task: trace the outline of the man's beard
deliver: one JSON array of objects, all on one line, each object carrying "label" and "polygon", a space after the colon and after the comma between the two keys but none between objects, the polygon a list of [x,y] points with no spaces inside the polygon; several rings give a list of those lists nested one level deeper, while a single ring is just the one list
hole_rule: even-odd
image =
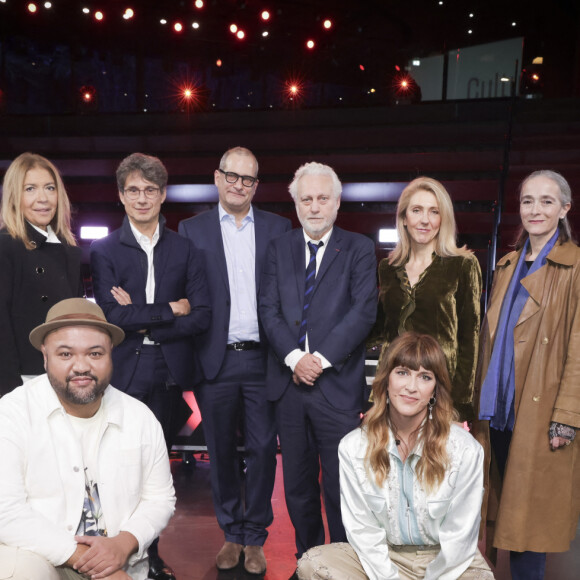
[{"label": "man's beard", "polygon": [[[47,368],[47,374],[49,381],[59,398],[63,399],[72,404],[79,405],[87,405],[99,399],[107,387],[110,381],[112,373],[110,373],[100,382],[97,377],[89,372],[81,373],[75,373],[67,377],[65,383],[59,381]],[[71,388],[70,381],[76,377],[81,377],[83,376],[90,377],[94,382],[93,386],[80,389],[75,389]]]}]

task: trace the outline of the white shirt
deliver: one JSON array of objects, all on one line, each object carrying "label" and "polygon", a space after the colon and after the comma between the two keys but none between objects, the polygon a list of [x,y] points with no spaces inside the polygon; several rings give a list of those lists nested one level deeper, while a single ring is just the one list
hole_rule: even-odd
[{"label": "white shirt", "polygon": [[[158,223],[154,234],[151,239],[146,235],[141,233],[129,219],[129,223],[134,236],[142,250],[146,253],[148,266],[146,284],[146,304],[153,304],[155,300],[155,284],[154,263],[153,259],[154,249],[159,240],[159,223]],[[154,345],[156,343],[144,335],[143,344]]]},{"label": "white shirt", "polygon": [[[303,231],[305,242],[305,270],[310,262],[311,253],[308,245],[309,242],[318,245],[322,242],[322,244],[317,251],[316,256],[316,275],[317,275],[332,232],[332,228],[319,240],[314,240],[308,236],[304,230]],[[295,367],[300,360],[305,354],[310,352],[308,341],[308,335],[306,335],[304,351],[298,348],[290,352],[284,359],[285,364],[291,368],[292,372],[294,372]],[[333,365],[319,352],[317,351],[312,354],[320,359],[323,369],[329,368]]]},{"label": "white shirt", "polygon": [[[82,451],[68,416],[44,374],[0,398],[0,456],[2,463],[0,471],[0,543],[35,552],[56,566],[66,563],[77,547],[74,536],[80,520],[85,491]],[[175,496],[166,447],[161,428],[151,411],[142,403],[108,385],[102,400],[105,414],[97,454],[98,485],[102,507],[107,519],[107,530],[111,537],[125,530],[134,535],[139,544],[138,551],[130,557],[126,571],[134,580],[146,580],[148,574],[147,547],[163,530],[174,512]]]},{"label": "white shirt", "polygon": [[[441,545],[441,551],[427,567],[425,580],[456,580],[467,569],[476,554],[483,492],[483,449],[470,433],[453,423],[447,444],[450,466],[440,487],[427,495],[415,477],[411,489],[415,526],[406,513],[407,505],[401,492],[401,465],[392,433],[389,441],[390,469],[386,480],[381,487],[377,485],[372,470],[366,470],[364,461],[367,445],[366,433],[359,427],[343,438],[339,446],[341,504],[342,518],[348,540],[357,553],[367,576],[372,580],[399,580],[398,570],[389,558],[389,545],[405,545],[405,537],[418,535],[422,545]],[[409,459],[414,468],[422,452],[420,446]]]}]

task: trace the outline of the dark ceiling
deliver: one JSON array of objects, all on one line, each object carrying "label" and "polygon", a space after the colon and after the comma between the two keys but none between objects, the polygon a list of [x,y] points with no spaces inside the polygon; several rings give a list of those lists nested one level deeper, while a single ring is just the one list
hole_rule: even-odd
[{"label": "dark ceiling", "polygon": [[[580,3],[575,0],[442,0],[204,0],[203,8],[197,9],[193,0],[86,0],[53,0],[51,9],[43,8],[44,1],[36,1],[38,9],[33,15],[25,8],[29,2],[22,0],[0,1],[0,42],[19,37],[38,44],[40,50],[64,44],[79,52],[90,48],[120,54],[135,53],[144,56],[157,56],[168,60],[185,60],[195,67],[211,66],[220,58],[225,71],[234,68],[249,68],[254,75],[295,73],[313,82],[354,83],[378,82],[397,66],[403,67],[409,58],[421,57],[451,49],[519,36],[526,38],[524,61],[543,54],[554,71],[553,91],[570,92],[574,75],[556,71],[574,70],[570,64],[577,58]],[[239,41],[228,29],[233,22],[246,33],[245,40]],[[121,16],[127,7],[133,8],[135,16],[125,21]],[[272,14],[268,22],[261,21],[260,14],[265,8]],[[184,25],[183,31],[177,35],[171,27],[178,21]],[[104,19],[99,23],[93,18],[96,10],[103,11]],[[330,30],[324,30],[322,22],[328,18],[334,23]],[[304,46],[309,38],[317,44],[311,52]],[[84,15],[82,7],[88,7],[91,12]],[[191,28],[194,21],[200,25],[198,29]],[[168,24],[159,24],[164,17]],[[266,29],[268,37],[261,36]]]}]

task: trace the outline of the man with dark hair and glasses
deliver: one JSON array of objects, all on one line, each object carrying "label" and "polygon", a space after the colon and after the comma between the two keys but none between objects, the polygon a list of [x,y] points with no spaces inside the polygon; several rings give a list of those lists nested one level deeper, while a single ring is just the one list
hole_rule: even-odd
[{"label": "man with dark hair and glasses", "polygon": [[[252,202],[258,183],[258,161],[247,148],[237,147],[226,151],[213,175],[220,202],[215,209],[181,222],[178,231],[191,240],[203,254],[212,307],[212,323],[208,331],[197,338],[197,350],[204,376],[194,392],[201,411],[206,441],[210,456],[211,482],[216,516],[226,540],[216,558],[217,568],[225,570],[237,567],[243,550],[245,571],[256,574],[266,571],[266,561],[263,548],[273,517],[271,503],[276,463],[276,434],[272,407],[265,395],[265,366],[267,347],[257,312],[257,292],[269,242],[291,228],[290,220],[252,207]],[[243,415],[245,456],[245,486],[242,481],[237,445],[237,430],[239,417]]]},{"label": "man with dark hair and glasses", "polygon": [[[183,390],[191,390],[199,373],[193,356],[194,336],[207,330],[211,316],[207,286],[200,253],[196,251],[192,243],[165,227],[165,218],[159,213],[166,196],[167,170],[158,158],[135,152],[120,163],[116,174],[120,200],[126,213],[122,226],[105,238],[95,241],[91,247],[91,263],[95,298],[109,321],[124,330],[126,338],[113,352],[114,371],[112,381],[115,387],[144,402],[153,412],[161,424],[168,449],[180,425],[175,420]],[[149,578],[156,580],[175,580],[174,574],[159,556],[156,540],[149,549]]]}]

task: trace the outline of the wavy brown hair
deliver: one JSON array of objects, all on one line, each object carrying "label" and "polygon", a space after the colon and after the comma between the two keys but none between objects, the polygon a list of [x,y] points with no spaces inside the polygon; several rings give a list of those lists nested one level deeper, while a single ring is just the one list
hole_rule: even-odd
[{"label": "wavy brown hair", "polygon": [[458,414],[454,410],[450,394],[451,384],[443,351],[436,340],[431,336],[408,331],[394,340],[382,356],[373,385],[374,406],[369,410],[364,419],[362,428],[366,430],[368,445],[365,457],[365,465],[373,470],[377,484],[381,486],[389,473],[390,465],[388,447],[390,432],[393,428],[389,412],[388,395],[389,376],[392,370],[400,366],[416,371],[422,367],[435,375],[436,385],[436,403],[432,409],[432,419],[424,420],[417,437],[417,444],[423,442],[423,451],[416,470],[419,481],[428,492],[438,488],[443,481],[448,464],[446,445],[452,421],[456,420]]}]

